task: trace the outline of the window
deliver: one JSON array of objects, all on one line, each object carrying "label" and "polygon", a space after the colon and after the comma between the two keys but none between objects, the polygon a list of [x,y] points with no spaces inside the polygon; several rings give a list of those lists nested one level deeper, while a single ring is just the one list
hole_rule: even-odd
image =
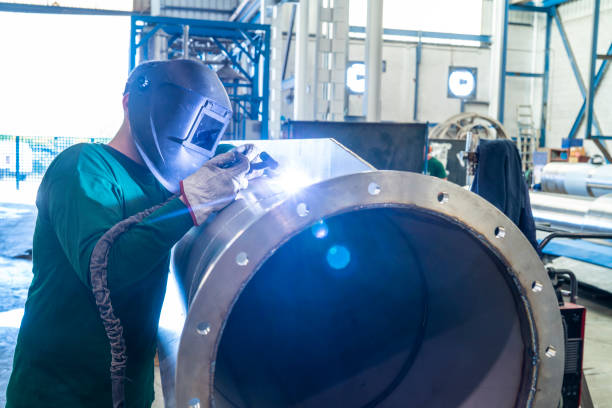
[{"label": "window", "polygon": [[122,93],[128,73],[130,18],[110,16],[81,16],[0,12],[0,37],[11,40],[3,41],[3,59],[0,65],[0,110],[2,117],[0,124],[0,134],[27,136],[98,137],[113,137],[123,118]]},{"label": "window", "polygon": [[[384,0],[383,19],[383,28],[390,29],[409,30],[459,34],[480,35],[482,26],[482,0],[388,0]],[[351,27],[365,27],[367,19],[367,0],[349,0],[349,23]],[[466,45],[481,45],[476,41],[470,41],[451,39],[429,38],[423,38],[424,42],[444,43]],[[416,37],[409,37],[397,35],[385,35],[386,39],[404,40],[415,41]],[[350,33],[356,37],[365,37],[364,33]]]}]

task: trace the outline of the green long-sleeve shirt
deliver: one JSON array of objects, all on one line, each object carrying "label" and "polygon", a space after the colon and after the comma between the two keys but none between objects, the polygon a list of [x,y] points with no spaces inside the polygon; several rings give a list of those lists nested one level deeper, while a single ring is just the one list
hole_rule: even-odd
[{"label": "green long-sleeve shirt", "polygon": [[[89,263],[91,252],[101,236],[117,222],[168,199],[171,194],[161,186],[147,169],[107,145],[78,144],[62,152],[49,167],[40,186],[37,198],[38,215],[33,242],[33,277],[19,334],[12,373],[7,392],[7,408],[58,407],[111,407],[110,362],[110,347],[91,292],[89,277]],[[110,251],[108,277],[113,307],[123,326],[128,355],[126,390],[127,407],[149,407],[153,400],[153,362],[156,346],[157,327],[166,284],[170,248],[194,225],[185,206],[179,199],[174,199],[121,235]]]}]

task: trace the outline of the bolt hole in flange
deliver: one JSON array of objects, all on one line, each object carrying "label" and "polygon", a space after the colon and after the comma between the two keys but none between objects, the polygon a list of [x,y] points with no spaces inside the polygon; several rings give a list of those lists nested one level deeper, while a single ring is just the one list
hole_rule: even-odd
[{"label": "bolt hole in flange", "polygon": [[241,252],[236,255],[236,263],[240,266],[245,266],[247,265],[249,261],[246,252]]},{"label": "bolt hole in flange", "polygon": [[495,228],[494,233],[496,237],[496,238],[500,239],[505,237],[506,233],[506,231],[504,227],[499,226]]},{"label": "bolt hole in flange", "polygon": [[538,293],[542,291],[543,289],[543,285],[542,283],[538,281],[534,281],[532,284],[532,291],[536,293]]},{"label": "bolt hole in flange", "polygon": [[297,205],[296,210],[298,216],[303,217],[307,216],[308,215],[310,211],[307,205],[307,204],[302,202]]},{"label": "bolt hole in flange", "polygon": [[368,193],[371,195],[377,195],[381,192],[381,188],[377,183],[373,182],[371,182],[368,186]]},{"label": "bolt hole in flange", "polygon": [[211,330],[211,329],[210,325],[206,322],[202,322],[198,324],[196,330],[198,334],[205,336],[209,334]]},{"label": "bolt hole in flange", "polygon": [[443,204],[448,202],[449,200],[449,194],[445,192],[440,192],[437,197],[439,203]]},{"label": "bolt hole in flange", "polygon": [[545,353],[545,355],[549,358],[551,358],[555,356],[557,351],[555,347],[551,345],[550,345],[546,348]]},{"label": "bolt hole in flange", "polygon": [[189,401],[189,403],[188,408],[201,408],[200,401],[198,398],[194,398]]}]

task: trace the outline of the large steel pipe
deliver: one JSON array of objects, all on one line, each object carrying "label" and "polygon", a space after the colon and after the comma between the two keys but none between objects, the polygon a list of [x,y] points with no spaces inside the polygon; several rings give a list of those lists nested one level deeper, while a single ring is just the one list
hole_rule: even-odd
[{"label": "large steel pipe", "polygon": [[585,163],[558,163],[554,162],[546,165],[543,170],[541,182],[542,190],[546,192],[584,196],[598,197],[604,195],[612,193],[612,165],[596,165]]},{"label": "large steel pipe", "polygon": [[603,232],[612,233],[612,193],[595,198],[578,196],[537,192],[531,192],[530,197],[534,218],[536,222],[567,230],[579,232]]},{"label": "large steel pipe", "polygon": [[[352,173],[328,179],[289,193],[266,177],[253,183],[243,196],[206,225],[192,231],[175,250],[176,270],[187,307],[186,322],[180,324],[180,343],[170,336],[162,345],[165,394],[169,407],[354,407],[557,407],[564,365],[563,332],[555,294],[537,254],[510,220],[483,199],[450,183],[418,174],[390,171],[353,172],[362,165],[355,161]],[[313,168],[324,165],[299,154]]]}]

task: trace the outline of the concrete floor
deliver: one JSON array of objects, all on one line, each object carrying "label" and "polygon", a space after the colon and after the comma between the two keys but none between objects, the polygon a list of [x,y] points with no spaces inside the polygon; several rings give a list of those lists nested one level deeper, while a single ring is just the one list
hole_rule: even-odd
[{"label": "concrete floor", "polygon": [[612,307],[612,301],[609,296],[605,298],[600,298],[597,302],[583,297],[577,302],[587,307],[586,332],[586,336],[584,352],[583,369],[586,377],[589,390],[596,408],[612,408]]},{"label": "concrete floor", "polygon": [[[31,276],[31,261],[17,258],[33,246],[31,240],[35,219],[35,213],[32,206],[17,204],[0,204],[0,407],[5,406],[5,393],[12,366],[12,361],[18,330]],[[584,370],[592,398],[596,408],[612,408],[612,295],[590,294],[588,298],[581,298],[578,303],[585,305],[587,309],[586,339],[584,361]],[[156,370],[155,391],[157,399],[152,407],[159,408],[163,407],[159,370]],[[608,278],[612,281],[612,270]]]}]

